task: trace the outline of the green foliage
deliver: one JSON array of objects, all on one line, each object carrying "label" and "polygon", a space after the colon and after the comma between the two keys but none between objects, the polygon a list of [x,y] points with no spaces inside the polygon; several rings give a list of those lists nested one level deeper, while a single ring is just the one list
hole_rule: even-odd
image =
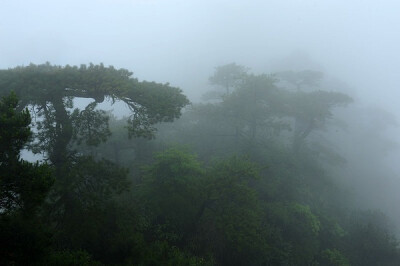
[{"label": "green foliage", "polygon": [[336,92],[328,92],[319,90],[315,91],[306,93],[302,92],[297,92],[293,94],[293,100],[290,104],[293,114],[300,118],[304,120],[310,119],[311,120],[315,120],[315,123],[321,123],[332,117],[332,108],[338,106],[345,106],[353,101],[349,96],[342,93]]},{"label": "green foliage", "polygon": [[305,88],[308,89],[317,87],[321,81],[323,77],[323,73],[318,71],[307,70],[303,70],[303,71],[296,72],[292,71],[282,71],[275,74],[276,77],[281,80],[286,82],[295,87],[295,89],[300,90]]},{"label": "green foliage", "polygon": [[65,170],[69,172],[65,179],[61,179],[57,180],[56,186],[62,190],[74,195],[78,199],[80,200],[82,204],[97,204],[97,201],[103,201],[109,199],[114,194],[119,194],[128,189],[129,183],[126,178],[127,172],[126,170],[107,160],[103,159],[99,161],[95,161],[93,158],[81,156],[72,161],[67,165]]},{"label": "green foliage", "polygon": [[271,223],[280,229],[280,233],[285,241],[287,241],[290,260],[292,264],[303,265],[310,265],[314,260],[318,252],[319,245],[318,241],[318,237],[321,225],[318,217],[313,214],[308,206],[306,206],[296,203],[277,203],[273,204],[268,204],[266,209],[267,217]]},{"label": "green foliage", "polygon": [[336,249],[330,250],[332,249],[327,249],[322,252],[322,257],[324,264],[324,265],[331,266],[349,266],[351,265],[348,260],[341,252]]},{"label": "green foliage", "polygon": [[28,110],[24,110],[20,112],[16,110],[18,106],[18,99],[15,93],[11,92],[9,96],[4,96],[0,101],[0,159],[2,163],[9,162],[18,158],[20,151],[28,140],[31,134],[29,126],[31,119]]},{"label": "green foliage", "polygon": [[13,92],[9,96],[3,97],[0,101],[0,264],[5,265],[24,265],[37,262],[42,256],[47,245],[48,239],[42,226],[38,223],[37,216],[37,212],[47,193],[53,183],[52,173],[49,166],[30,163],[20,159],[20,152],[30,136],[30,116],[28,110],[18,111],[18,100]]},{"label": "green foliage", "polygon": [[99,255],[104,241],[107,242],[105,232],[109,231],[109,235],[115,233],[110,229],[116,225],[113,216],[113,208],[115,204],[115,197],[125,191],[129,188],[129,183],[126,178],[127,171],[106,160],[95,161],[90,157],[79,157],[69,163],[64,170],[68,174],[63,178],[57,179],[52,191],[51,191],[46,211],[51,226],[55,226],[57,230],[54,236],[54,241],[60,246],[64,248],[78,248],[90,251],[96,251],[95,255]]},{"label": "green foliage", "polygon": [[20,211],[27,215],[32,215],[44,200],[48,192],[54,181],[50,167],[47,165],[41,165],[37,163],[31,163],[21,160],[16,163],[11,165],[1,164],[0,169],[1,173],[0,186],[0,206],[3,214],[15,211]]},{"label": "green foliage", "polygon": [[176,149],[171,149],[157,155],[154,164],[146,168],[146,173],[138,191],[141,195],[141,201],[151,225],[148,234],[149,239],[156,239],[160,241],[165,241],[171,245],[190,250],[194,253],[206,258],[209,253],[214,255],[218,264],[240,265],[250,261],[266,261],[267,243],[263,237],[267,234],[267,228],[263,228],[261,211],[255,190],[250,188],[250,183],[257,178],[258,169],[255,165],[244,158],[236,157],[216,163],[208,169],[204,169],[192,155]]},{"label": "green foliage", "polygon": [[46,100],[51,102],[58,98],[67,96],[93,98],[97,102],[102,102],[105,97],[109,97],[114,101],[119,99],[125,102],[133,112],[128,127],[132,136],[138,136],[151,137],[155,130],[152,125],[158,122],[171,121],[175,118],[179,117],[181,108],[188,104],[188,100],[181,93],[180,89],[171,87],[167,84],[158,84],[154,82],[140,82],[136,79],[132,78],[132,73],[125,69],[116,69],[112,66],[106,67],[102,64],[76,67],[66,66],[64,67],[46,64],[42,65],[31,65],[27,67],[20,67],[0,72],[0,90],[3,90],[8,85],[7,89],[14,89],[18,95],[22,95],[24,102],[28,102],[32,104],[42,105]]},{"label": "green foliage", "polygon": [[0,207],[2,215],[9,213],[16,210],[21,211],[27,215],[31,215],[41,203],[44,199],[53,181],[50,168],[46,165],[42,165],[29,163],[20,159],[20,151],[28,140],[31,133],[29,126],[31,121],[29,112],[25,110],[21,112],[17,111],[18,101],[15,94],[11,93],[9,97],[3,97],[0,103]]},{"label": "green foliage", "polygon": [[[19,103],[14,93],[0,101],[0,264],[11,265],[272,265],[398,265],[400,260],[399,246],[382,214],[371,212],[351,212],[346,192],[339,187],[326,166],[333,166],[332,160],[341,161],[334,150],[325,145],[325,138],[312,133],[325,127],[334,114],[334,108],[349,104],[352,99],[341,93],[318,90],[323,73],[312,71],[278,73],[274,76],[249,74],[246,68],[233,64],[218,67],[210,82],[227,90],[216,101],[191,106],[180,120],[171,125],[161,124],[157,141],[149,140],[155,136],[155,125],[160,122],[170,122],[180,116],[181,109],[189,102],[178,88],[152,82],[140,82],[127,70],[95,65],[75,67],[43,64],[0,71],[0,95],[12,89],[22,98]],[[107,97],[113,101],[124,101],[132,111],[131,117],[119,120],[96,106]],[[26,145],[43,154],[52,166],[20,160],[20,152]],[[75,96],[95,99],[84,110],[72,109]],[[38,117],[33,138],[29,127],[31,119],[27,107]],[[172,143],[180,143],[192,149],[170,148]]]},{"label": "green foliage", "polygon": [[48,236],[48,231],[39,222],[36,216],[24,217],[21,215],[14,213],[13,214],[1,215],[0,218],[0,265],[33,265],[38,264],[46,254],[46,250],[50,242]]},{"label": "green foliage", "polygon": [[275,85],[275,81],[271,76],[265,75],[248,75],[244,80],[242,85],[235,90],[230,97],[225,98],[222,104],[223,112],[225,115],[225,119],[229,119],[231,125],[239,131],[239,134],[253,141],[256,137],[260,137],[260,133],[265,133],[270,136],[279,131],[288,128],[283,121],[278,121],[277,117],[283,116],[285,104],[282,104],[282,101],[285,96]]},{"label": "green foliage", "polygon": [[[28,107],[38,116],[33,142],[29,145],[35,153],[42,153],[53,166],[56,181],[46,202],[45,210],[42,214],[47,226],[53,230],[52,241],[55,246],[72,250],[79,249],[86,249],[98,258],[106,259],[106,246],[109,242],[105,236],[107,232],[114,237],[117,229],[108,231],[109,226],[116,226],[110,215],[117,196],[128,189],[127,172],[108,160],[86,156],[73,149],[82,144],[92,149],[107,140],[111,133],[109,129],[109,119],[107,113],[101,110],[96,110],[97,103],[103,102],[105,98],[111,99],[113,103],[118,100],[125,102],[132,112],[127,125],[129,136],[152,138],[156,132],[155,124],[162,122],[170,122],[179,117],[183,107],[189,103],[179,88],[153,82],[140,82],[132,77],[132,73],[124,69],[118,69],[102,65],[54,66],[48,63],[41,65],[32,65],[0,71],[0,96],[14,90],[21,100],[18,106],[15,95],[5,98],[0,107],[1,114],[0,155],[2,170],[7,170],[7,174],[1,174],[1,207],[6,213],[18,208],[29,214],[42,203],[53,181],[50,178],[49,167],[45,165],[33,165],[19,161],[19,152],[30,136],[30,113],[21,109]],[[72,113],[68,110],[73,108],[73,100],[78,97],[95,99],[83,110],[75,109]]]},{"label": "green foliage", "polygon": [[[57,168],[67,161],[71,152],[67,149],[73,136],[79,143],[83,141],[90,145],[96,145],[106,140],[109,135],[108,122],[104,112],[94,109],[97,103],[102,102],[106,96],[114,101],[119,100],[125,102],[132,112],[129,118],[127,127],[130,136],[152,138],[156,130],[155,124],[161,122],[169,122],[180,116],[182,108],[189,103],[179,88],[171,87],[167,84],[158,84],[154,82],[140,82],[132,77],[132,73],[124,69],[116,69],[112,66],[106,67],[102,64],[98,65],[64,66],[66,67],[55,66],[48,63],[41,65],[32,64],[26,67],[20,67],[0,71],[0,95],[14,90],[21,100],[20,109],[28,105],[36,109],[37,113],[43,120],[39,122],[37,139],[36,152],[46,152],[50,160]],[[74,97],[92,98],[96,101],[90,104],[84,111],[74,111],[72,115],[67,112],[66,108],[71,106]]]},{"label": "green foliage", "polygon": [[78,251],[64,250],[62,251],[54,251],[49,254],[41,263],[43,263],[43,265],[66,266],[73,266],[77,265],[88,266],[97,266],[104,265],[99,262],[92,259],[90,254],[85,251]]},{"label": "green foliage", "polygon": [[79,146],[83,141],[88,146],[97,146],[102,142],[106,142],[107,138],[111,135],[108,122],[109,118],[104,110],[94,110],[97,104],[93,102],[86,107],[84,111],[79,111],[79,109],[75,109],[71,116],[72,123],[73,129],[73,140],[77,140],[76,141]]},{"label": "green foliage", "polygon": [[154,231],[162,240],[167,239],[175,243],[180,241],[191,233],[192,227],[198,218],[196,216],[201,204],[202,196],[201,180],[204,172],[199,163],[194,156],[179,150],[173,149],[156,155],[154,164],[146,168],[140,191],[142,201],[150,219],[155,227]]},{"label": "green foliage", "polygon": [[245,79],[248,69],[242,66],[238,65],[234,63],[229,64],[217,67],[216,68],[214,74],[209,79],[210,83],[214,85],[217,85],[224,88],[226,91],[226,95],[229,95],[231,89],[237,86]]},{"label": "green foliage", "polygon": [[209,266],[216,265],[212,259],[207,259],[195,256],[181,250],[175,246],[171,246],[165,241],[155,241],[146,249],[144,254],[143,259],[140,263],[137,263],[137,265],[154,265],[183,266],[187,265],[192,266]]},{"label": "green foliage", "polygon": [[266,241],[267,228],[264,228],[262,222],[262,214],[256,191],[250,187],[250,183],[258,177],[258,169],[255,164],[245,158],[237,157],[233,157],[229,159],[215,163],[208,173],[208,178],[206,188],[207,197],[206,200],[206,209],[202,218],[200,226],[200,238],[204,245],[208,244],[218,263],[225,265],[241,265],[265,262],[268,251],[268,245]]},{"label": "green foliage", "polygon": [[352,265],[397,265],[400,258],[400,255],[398,247],[398,243],[394,236],[389,231],[386,218],[382,213],[368,211],[366,212],[356,212],[351,215],[347,224],[348,233],[346,236],[345,253]]}]

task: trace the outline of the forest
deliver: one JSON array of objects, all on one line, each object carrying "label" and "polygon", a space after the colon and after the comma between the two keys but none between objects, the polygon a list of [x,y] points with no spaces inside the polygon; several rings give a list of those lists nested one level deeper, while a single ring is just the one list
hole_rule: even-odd
[{"label": "forest", "polygon": [[[254,74],[246,67],[232,63],[216,67],[209,81],[213,90],[205,93],[202,102],[191,103],[179,88],[164,84],[137,80],[129,70],[102,65],[60,66],[47,63],[0,70],[0,240],[0,265],[337,265],[400,265],[400,251],[393,226],[381,210],[358,208],[351,194],[341,180],[341,169],[348,163],[335,147],[333,132],[342,131],[344,126],[339,123],[340,111],[353,105],[353,99],[345,93],[325,87],[324,74],[318,71],[284,71],[268,74]],[[98,106],[104,102],[125,105],[128,115],[119,116]],[[75,99],[85,99],[86,106],[77,108]],[[21,154],[28,151],[40,157],[28,159]]]}]

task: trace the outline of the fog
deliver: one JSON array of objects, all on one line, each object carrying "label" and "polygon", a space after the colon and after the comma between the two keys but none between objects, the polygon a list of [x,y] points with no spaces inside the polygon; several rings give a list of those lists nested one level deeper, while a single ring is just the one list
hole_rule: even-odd
[{"label": "fog", "polygon": [[[395,208],[400,199],[396,192],[400,189],[400,151],[396,145],[400,141],[397,123],[400,112],[399,70],[400,66],[400,28],[400,1],[345,0],[294,0],[242,1],[222,0],[218,1],[136,0],[57,1],[25,0],[3,1],[0,6],[0,68],[5,69],[32,63],[39,64],[46,62],[59,65],[78,65],[93,62],[131,70],[139,80],[154,81],[180,87],[192,102],[199,102],[202,96],[210,87],[208,80],[217,66],[233,62],[250,68],[253,73],[273,73],[283,70],[298,71],[308,69],[322,71],[330,84],[337,84],[335,89],[348,94],[355,100],[346,110],[337,111],[339,118],[348,124],[347,130],[333,134],[333,146],[343,145],[338,149],[348,161],[339,174],[362,207],[383,209],[396,223],[400,223],[400,210]],[[115,110],[122,113],[124,108],[116,106]]]},{"label": "fog", "polygon": [[[371,102],[387,106],[392,109],[396,109],[397,87],[397,72],[400,56],[396,51],[400,44],[398,11],[400,4],[395,1],[265,1],[111,1],[4,1],[0,12],[2,19],[0,31],[0,67],[4,68],[48,61],[54,64],[79,64],[91,62],[109,64],[130,69],[141,79],[169,82],[180,87],[192,98],[198,97],[214,67],[225,63],[234,62],[250,67],[255,71],[273,71],[273,63],[296,54],[304,54],[320,66],[325,72],[338,77],[357,89],[360,96],[366,98]],[[296,67],[304,67],[300,61]]]}]

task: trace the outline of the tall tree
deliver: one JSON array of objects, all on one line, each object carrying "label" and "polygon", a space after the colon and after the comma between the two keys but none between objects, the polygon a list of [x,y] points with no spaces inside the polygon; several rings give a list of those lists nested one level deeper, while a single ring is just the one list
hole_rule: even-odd
[{"label": "tall tree", "polygon": [[[182,108],[189,103],[179,88],[153,82],[139,81],[132,77],[132,73],[125,69],[118,69],[102,65],[56,66],[48,64],[32,65],[5,70],[0,70],[0,95],[7,94],[11,89],[22,99],[16,111],[29,107],[36,116],[36,126],[31,147],[34,152],[41,152],[53,167],[56,180],[49,195],[44,211],[49,229],[54,229],[53,244],[60,248],[72,249],[76,248],[89,250],[96,258],[101,258],[109,242],[100,232],[107,231],[110,214],[116,195],[127,189],[127,171],[107,160],[98,160],[75,151],[76,145],[84,144],[90,147],[96,146],[105,141],[110,136],[108,113],[98,109],[98,104],[109,98],[112,103],[123,101],[131,111],[126,128],[130,137],[153,138],[156,131],[155,125],[160,122],[169,122],[180,116]],[[94,98],[83,110],[73,109],[74,98]],[[30,117],[24,113],[26,118],[30,121]]]},{"label": "tall tree", "polygon": [[339,106],[345,106],[352,102],[352,98],[351,98],[345,94],[337,92],[330,92],[319,90],[306,93],[307,92],[296,92],[291,99],[290,110],[291,114],[294,118],[294,123],[293,148],[296,153],[299,150],[307,137],[311,132],[324,126],[327,120],[332,119],[332,109]]},{"label": "tall tree", "polygon": [[321,81],[323,77],[323,73],[318,71],[308,70],[304,70],[299,72],[291,71],[285,71],[277,72],[275,75],[278,79],[283,81],[294,87],[297,91],[300,91],[305,89],[307,90],[312,89],[318,86]]},{"label": "tall tree", "polygon": [[350,97],[342,93],[336,92],[331,92],[320,90],[319,86],[323,78],[323,73],[318,71],[307,70],[297,72],[293,71],[282,71],[275,74],[277,79],[284,82],[291,87],[295,89],[295,91],[292,95],[290,103],[290,116],[294,117],[293,148],[295,152],[299,151],[304,141],[311,132],[317,128],[321,128],[328,119],[332,117],[332,108],[339,106],[345,106],[353,100]]},{"label": "tall tree", "polygon": [[20,158],[20,152],[23,148],[31,135],[30,127],[31,119],[28,110],[18,111],[18,100],[15,94],[11,93],[8,97],[3,97],[0,101],[0,214],[3,215],[17,211],[21,212],[26,216],[32,215],[39,204],[43,201],[45,196],[53,181],[51,174],[50,168],[46,165],[33,164],[25,161]]},{"label": "tall tree", "polygon": [[[61,174],[62,165],[66,162],[71,154],[69,145],[73,137],[79,136],[85,138],[86,144],[95,145],[104,140],[109,134],[106,115],[103,111],[94,108],[106,98],[111,99],[113,104],[116,100],[124,101],[131,111],[127,126],[130,136],[152,138],[156,130],[155,123],[171,121],[180,116],[182,108],[189,103],[187,98],[181,93],[181,89],[167,85],[144,81],[140,82],[132,76],[132,72],[125,69],[117,69],[111,66],[106,67],[102,64],[98,65],[64,66],[57,66],[47,63],[42,65],[33,65],[0,71],[0,94],[4,94],[13,89],[21,100],[20,108],[31,106],[43,120],[40,121],[37,147],[42,151],[46,152],[49,159],[56,168],[57,175]],[[82,111],[75,111],[72,115],[67,109],[72,107],[72,100],[77,97],[91,98],[95,100]]]},{"label": "tall tree", "polygon": [[31,134],[29,126],[31,122],[30,115],[28,110],[18,111],[18,100],[15,94],[12,93],[8,96],[4,96],[0,101],[0,264],[5,265],[25,265],[37,262],[41,257],[44,251],[46,244],[46,238],[42,228],[37,220],[37,212],[38,208],[44,200],[53,182],[52,172],[49,166],[26,162],[20,158],[20,152],[28,140]]},{"label": "tall tree", "polygon": [[246,67],[233,63],[229,63],[231,64],[228,64],[216,67],[214,74],[209,79],[210,83],[214,85],[220,86],[226,90],[226,95],[229,95],[232,89],[243,81],[247,74],[248,70]]}]

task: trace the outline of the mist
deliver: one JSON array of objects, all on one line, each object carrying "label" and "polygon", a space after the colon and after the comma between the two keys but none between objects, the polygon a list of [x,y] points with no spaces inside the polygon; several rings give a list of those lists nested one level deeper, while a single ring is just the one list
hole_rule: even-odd
[{"label": "mist", "polygon": [[[102,64],[130,70],[139,81],[152,81],[180,88],[192,103],[183,112],[183,120],[196,104],[205,103],[203,95],[214,88],[209,79],[218,67],[232,63],[245,67],[254,75],[267,74],[276,75],[284,71],[300,72],[306,70],[323,72],[323,79],[317,89],[345,93],[354,101],[345,108],[335,108],[333,123],[325,126],[322,131],[311,136],[316,140],[322,139],[333,151],[340,155],[342,164],[325,166],[336,183],[349,193],[353,207],[365,210],[379,210],[389,217],[395,235],[400,236],[400,211],[397,207],[400,197],[397,192],[400,188],[400,136],[398,125],[400,110],[399,70],[400,66],[400,28],[400,1],[287,0],[249,1],[236,0],[202,1],[165,0],[31,1],[1,1],[0,18],[0,69],[9,69],[19,66],[49,62],[54,65]],[[178,121],[168,126],[162,125],[157,137],[164,146],[168,141],[183,142],[167,136],[183,123]],[[122,103],[111,106],[111,100],[102,103],[100,108],[113,111],[116,118],[120,119],[129,114],[129,108]],[[76,107],[91,102],[82,98],[75,101]],[[141,141],[135,147],[147,147]]]},{"label": "mist", "polygon": [[[379,3],[372,1],[173,1],[142,1],[72,1],[57,3],[50,1],[14,1],[3,6],[1,13],[1,67],[5,68],[32,63],[42,63],[48,61],[54,64],[80,64],[88,62],[109,64],[133,70],[136,76],[142,79],[166,82],[179,86],[191,97],[198,97],[214,67],[225,63],[234,62],[251,67],[254,71],[273,72],[273,63],[295,54],[306,55],[327,73],[339,77],[360,91],[360,97],[396,109],[396,73],[400,60],[396,50],[400,41],[397,35],[399,20],[396,10],[400,7],[396,0]],[[303,61],[292,67],[305,68]]]}]

